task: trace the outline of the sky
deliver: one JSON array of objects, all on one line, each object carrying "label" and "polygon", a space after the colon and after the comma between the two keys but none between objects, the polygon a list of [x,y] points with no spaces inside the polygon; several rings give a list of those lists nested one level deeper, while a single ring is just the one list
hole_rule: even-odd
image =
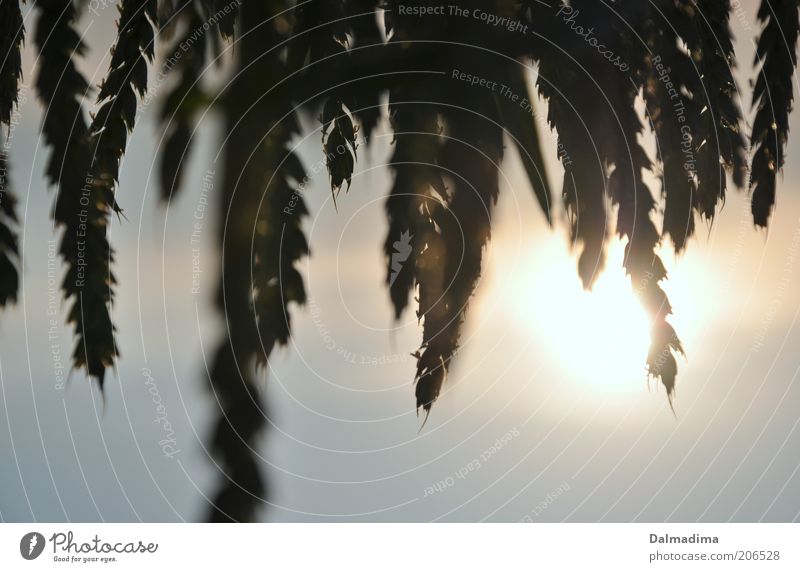
[{"label": "sky", "polygon": [[[334,210],[325,174],[313,177],[305,197],[312,213],[305,227],[313,255],[302,263],[310,303],[295,312],[292,344],[273,353],[268,374],[260,380],[269,424],[256,449],[270,489],[258,515],[266,521],[799,521],[800,515],[799,356],[800,164],[792,141],[769,232],[753,228],[746,194],[731,191],[713,227],[700,223],[685,255],[664,254],[670,277],[665,287],[674,307],[672,322],[685,344],[673,414],[662,388],[645,377],[647,323],[621,268],[622,245],[612,243],[606,271],[592,293],[582,292],[562,215],[554,229],[547,228],[516,155],[508,151],[483,276],[471,305],[461,353],[424,428],[415,410],[412,384],[421,332],[413,312],[394,323],[383,281],[384,198],[391,182],[384,165],[392,150],[386,118],[370,147],[360,154],[352,186]],[[182,194],[168,206],[158,202],[156,181],[159,132],[154,118],[161,86],[151,88],[152,103],[142,109],[122,167],[118,196],[128,219],[113,221],[109,237],[116,250],[117,297],[113,310],[121,356],[116,373],[107,379],[105,397],[79,372],[68,373],[72,341],[57,288],[61,275],[49,213],[54,195],[41,176],[48,152],[38,135],[42,114],[31,85],[36,71],[31,40],[25,48],[23,100],[10,142],[13,185],[20,199],[23,279],[20,303],[0,315],[0,518],[4,521],[202,521],[220,476],[206,449],[216,406],[204,380],[208,354],[221,335],[221,318],[211,306],[218,269],[216,187],[205,175],[217,171],[219,123],[213,112],[203,118]],[[98,13],[81,21],[93,52],[81,68],[96,85],[107,69],[115,8],[98,3]],[[753,2],[734,3],[740,86],[749,85],[755,24]],[[307,167],[322,159],[317,122],[306,117],[307,136],[296,142]],[[552,186],[561,187],[552,137],[545,133]],[[794,115],[791,134],[800,133],[800,116]],[[199,220],[199,247],[190,241]]]}]

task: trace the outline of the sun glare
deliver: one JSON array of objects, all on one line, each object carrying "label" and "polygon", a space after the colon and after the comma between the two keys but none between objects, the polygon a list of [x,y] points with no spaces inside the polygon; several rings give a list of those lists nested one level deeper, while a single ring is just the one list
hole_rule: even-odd
[{"label": "sun glare", "polygon": [[507,287],[504,298],[510,314],[540,341],[536,344],[541,351],[550,355],[569,381],[605,393],[609,391],[640,391],[646,379],[645,363],[650,339],[648,316],[633,292],[629,279],[622,268],[624,246],[618,239],[610,245],[606,267],[591,292],[584,291],[576,273],[575,260],[562,240],[550,240],[546,248],[532,250],[515,263],[524,265],[507,274],[517,276]]}]

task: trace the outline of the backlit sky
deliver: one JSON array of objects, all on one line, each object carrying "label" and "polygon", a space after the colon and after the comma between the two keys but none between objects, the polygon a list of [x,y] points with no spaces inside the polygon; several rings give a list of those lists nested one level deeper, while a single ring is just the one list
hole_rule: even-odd
[{"label": "backlit sky", "polygon": [[[592,295],[582,292],[563,223],[548,231],[515,155],[508,153],[484,275],[471,308],[459,360],[424,429],[414,410],[412,353],[422,337],[413,313],[394,325],[383,282],[384,197],[390,182],[384,166],[391,150],[386,121],[372,145],[360,158],[352,188],[333,210],[325,176],[315,177],[306,197],[312,213],[306,228],[313,254],[303,267],[311,299],[306,308],[295,312],[293,345],[275,352],[264,390],[271,425],[258,446],[271,491],[261,514],[266,520],[459,521],[631,521],[788,521],[800,519],[800,458],[798,358],[800,297],[800,160],[793,140],[769,233],[754,230],[746,197],[733,191],[712,228],[701,224],[685,255],[665,255],[671,278],[665,287],[676,311],[672,320],[687,349],[687,360],[680,363],[674,416],[662,389],[644,378],[647,327],[621,268],[621,245],[612,244],[608,268]],[[47,152],[37,134],[42,116],[32,88],[34,56],[30,40],[26,49],[24,101],[11,143],[12,175],[23,223],[23,292],[19,305],[0,316],[0,518],[5,521],[172,521],[202,519],[219,475],[203,450],[215,409],[204,383],[205,357],[219,336],[220,319],[210,306],[217,270],[215,236],[217,189],[205,187],[210,206],[204,207],[203,178],[214,166],[219,125],[212,115],[204,119],[183,194],[167,208],[158,204],[154,173],[158,136],[154,104],[144,108],[123,165],[119,197],[129,220],[111,226],[119,285],[114,311],[121,354],[118,371],[108,379],[105,403],[81,373],[73,373],[63,389],[57,386],[58,359],[67,367],[73,343],[68,329],[49,332],[48,297],[61,275],[52,271],[53,230],[47,215],[53,196],[41,176]],[[97,84],[105,72],[116,10],[110,7],[83,22],[93,54],[82,69]],[[740,84],[747,87],[755,29],[753,2],[744,2],[731,23],[739,41]],[[194,220],[202,220],[199,294],[192,294],[192,232]],[[156,420],[155,392],[174,431],[176,454],[163,455],[164,425]],[[306,166],[320,160],[318,132],[297,143]],[[560,171],[552,148],[549,157],[553,187],[560,188]],[[800,134],[800,115],[793,116],[792,135]]]}]

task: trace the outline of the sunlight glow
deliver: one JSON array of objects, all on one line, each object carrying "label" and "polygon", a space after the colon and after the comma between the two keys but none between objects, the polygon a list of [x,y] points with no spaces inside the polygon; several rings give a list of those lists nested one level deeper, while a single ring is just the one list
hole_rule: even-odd
[{"label": "sunlight glow", "polygon": [[540,245],[517,258],[516,265],[523,265],[509,272],[517,277],[505,286],[495,283],[504,290],[503,303],[513,320],[537,338],[538,351],[549,354],[551,360],[557,364],[569,381],[602,393],[641,391],[646,382],[645,364],[650,338],[648,317],[635,295],[622,267],[624,244],[615,239],[610,246],[606,266],[591,292],[584,291],[577,275],[574,255],[562,240],[549,240],[547,245]]}]

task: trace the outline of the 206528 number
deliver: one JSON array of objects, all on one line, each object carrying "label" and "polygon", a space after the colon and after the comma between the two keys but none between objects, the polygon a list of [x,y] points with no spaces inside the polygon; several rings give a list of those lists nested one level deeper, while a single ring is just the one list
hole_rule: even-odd
[{"label": "206528 number", "polygon": [[769,561],[773,560],[775,561],[780,560],[780,551],[774,551],[765,550],[755,551],[744,551],[740,550],[736,552],[736,561]]}]

